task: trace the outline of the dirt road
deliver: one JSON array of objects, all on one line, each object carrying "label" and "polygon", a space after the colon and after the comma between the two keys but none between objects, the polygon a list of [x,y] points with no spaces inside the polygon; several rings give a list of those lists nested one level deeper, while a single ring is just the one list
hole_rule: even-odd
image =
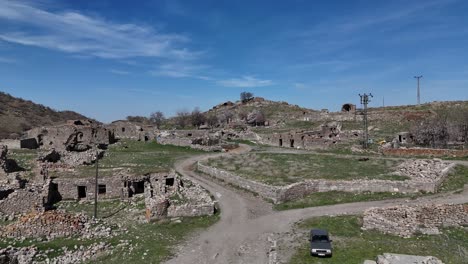
[{"label": "dirt road", "polygon": [[[416,200],[407,201],[400,199],[343,204],[284,211],[273,211],[270,204],[252,195],[225,185],[212,179],[206,178],[193,171],[193,164],[200,160],[223,155],[233,155],[237,153],[225,153],[227,154],[213,154],[189,158],[176,164],[176,169],[179,173],[196,181],[213,194],[218,202],[221,209],[221,218],[217,223],[188,241],[177,250],[177,256],[167,262],[169,264],[178,263],[182,264],[189,263],[197,264],[214,263],[242,263],[249,264],[278,263],[276,239],[281,237],[292,229],[292,225],[300,220],[316,216],[360,213],[371,207],[386,206],[409,202],[413,204],[418,203],[436,202],[445,203],[468,203],[468,190],[466,189],[461,193],[449,195],[445,194],[424,197]],[[237,152],[243,152],[250,151],[248,147],[244,145]]]}]

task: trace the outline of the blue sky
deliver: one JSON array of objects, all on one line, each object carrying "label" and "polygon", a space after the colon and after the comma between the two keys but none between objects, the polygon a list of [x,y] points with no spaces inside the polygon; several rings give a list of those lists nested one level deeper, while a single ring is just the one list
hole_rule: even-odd
[{"label": "blue sky", "polygon": [[204,110],[227,100],[236,101],[243,90],[268,99],[285,101],[314,109],[338,110],[342,103],[359,103],[358,93],[372,92],[375,96],[371,106],[380,106],[384,96],[386,105],[414,104],[416,100],[416,81],[413,76],[422,74],[421,85],[422,103],[437,100],[468,100],[468,1],[461,0],[391,1],[201,1],[164,0],[150,1],[122,1],[110,0],[88,1],[53,1],[49,0],[13,1],[0,0],[0,90],[61,110],[70,109],[105,122],[124,118],[128,115],[149,115],[151,111],[161,110],[169,116],[182,109],[190,110],[197,106]]}]

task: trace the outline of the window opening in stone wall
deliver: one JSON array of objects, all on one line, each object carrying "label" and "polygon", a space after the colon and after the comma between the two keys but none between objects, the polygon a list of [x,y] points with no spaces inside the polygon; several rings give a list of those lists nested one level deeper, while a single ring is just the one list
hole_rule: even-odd
[{"label": "window opening in stone wall", "polygon": [[86,186],[77,186],[78,193],[78,197],[79,199],[86,198]]}]

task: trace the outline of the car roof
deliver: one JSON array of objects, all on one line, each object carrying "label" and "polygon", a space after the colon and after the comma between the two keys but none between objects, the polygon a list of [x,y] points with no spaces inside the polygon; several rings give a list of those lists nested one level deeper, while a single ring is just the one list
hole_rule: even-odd
[{"label": "car roof", "polygon": [[311,229],[310,233],[314,235],[328,235],[328,231],[327,230],[319,229]]}]

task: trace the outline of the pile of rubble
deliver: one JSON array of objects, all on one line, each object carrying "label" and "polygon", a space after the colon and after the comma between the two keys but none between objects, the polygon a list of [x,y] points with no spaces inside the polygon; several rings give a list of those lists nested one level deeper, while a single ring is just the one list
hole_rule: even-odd
[{"label": "pile of rubble", "polygon": [[[45,263],[49,264],[68,264],[83,263],[97,258],[100,256],[108,254],[114,248],[110,244],[102,242],[90,245],[86,247],[82,246],[79,247],[75,246],[75,250],[71,250],[67,248],[63,248],[63,254],[55,258],[50,259],[46,259]],[[32,262],[35,263],[41,263],[39,262]]]},{"label": "pile of rubble", "polygon": [[0,232],[1,236],[11,238],[40,238],[53,239],[59,237],[68,237],[80,233],[81,229],[83,229],[87,221],[87,217],[81,214],[77,215],[67,213],[58,211],[48,211],[37,213],[32,212],[21,217],[15,222],[0,228]]},{"label": "pile of rubble", "polygon": [[[43,252],[41,252],[34,246],[16,248],[10,246],[6,248],[0,249],[0,263],[11,264],[68,264],[81,263],[98,258],[99,257],[111,253],[114,247],[107,243],[101,242],[99,243],[95,243],[88,246],[75,246],[74,248],[70,249],[66,247],[56,250],[52,249],[48,249]],[[53,258],[48,258],[47,253],[54,253],[56,252],[61,255]],[[124,242],[116,246],[118,247],[129,246],[129,243]]]},{"label": "pile of rubble", "polygon": [[100,159],[104,156],[105,150],[91,148],[84,151],[77,152],[73,152],[65,150],[59,150],[53,149],[41,154],[38,159],[38,161],[43,162],[54,163],[64,165],[68,167],[74,167],[80,165],[89,165],[94,163],[96,159]]},{"label": "pile of rubble", "polygon": [[9,246],[10,247],[0,249],[0,263],[5,264],[15,263],[18,264],[26,264],[33,263],[33,258],[36,256],[37,252],[37,248],[32,246],[30,247],[25,247],[17,248]]},{"label": "pile of rubble", "polygon": [[455,205],[449,204],[429,204],[427,205],[414,205],[410,206],[404,205],[382,208],[373,208],[369,209],[364,212],[364,221],[362,229],[365,230],[375,229],[387,234],[391,234],[403,237],[410,237],[416,233],[429,234],[440,234],[438,227],[459,226],[464,226],[468,225],[468,204]]},{"label": "pile of rubble", "polygon": [[419,160],[408,160],[399,165],[397,168],[396,174],[404,176],[409,176],[413,181],[424,182],[436,182],[444,178],[456,164],[449,162],[443,161],[439,159],[425,160],[417,159]]}]

